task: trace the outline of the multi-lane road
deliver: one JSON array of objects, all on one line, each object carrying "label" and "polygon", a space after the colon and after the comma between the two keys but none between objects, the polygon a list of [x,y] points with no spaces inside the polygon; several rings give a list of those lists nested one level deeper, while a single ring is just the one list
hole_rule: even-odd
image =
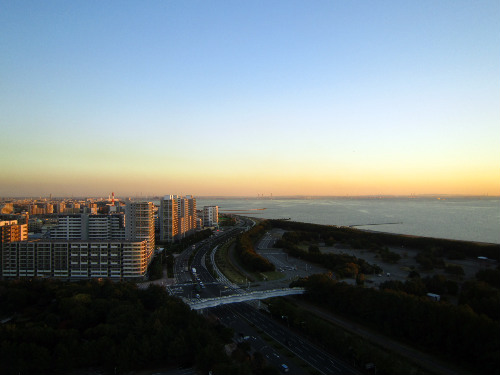
[{"label": "multi-lane road", "polygon": [[235,312],[251,324],[257,327],[299,358],[323,374],[359,374],[359,372],[350,366],[335,358],[328,353],[315,346],[305,339],[292,332],[284,325],[276,323],[276,321],[245,303],[240,303],[231,305]]},{"label": "multi-lane road", "polygon": [[253,351],[259,352],[265,357],[268,364],[279,369],[282,365],[286,365],[289,369],[289,373],[300,375],[308,373],[293,360],[285,355],[282,351],[276,349],[271,343],[262,338],[260,333],[263,329],[243,318],[238,307],[241,304],[234,304],[230,305],[223,305],[210,309],[207,313],[215,317],[223,324],[232,328],[235,332],[235,340],[240,341],[244,341],[249,344]]},{"label": "multi-lane road", "polygon": [[184,297],[189,299],[198,298],[207,298],[218,297],[236,292],[234,290],[216,280],[210,272],[206,264],[209,258],[209,253],[214,247],[223,243],[243,230],[243,227],[235,227],[222,232],[218,232],[211,237],[188,248],[175,258],[174,269],[174,274],[175,284],[170,286],[169,290],[172,294]]},{"label": "multi-lane road", "polygon": [[[218,318],[220,322],[234,329],[236,340],[244,340],[249,343],[253,351],[259,351],[265,356],[268,362],[280,370],[284,363],[292,374],[303,374],[307,373],[298,363],[289,357],[296,356],[322,374],[360,374],[357,370],[330,355],[289,330],[287,326],[275,321],[248,303],[236,303],[207,309],[202,313],[212,315]],[[243,231],[245,227],[251,226],[250,222],[242,222],[240,226],[222,232],[187,249],[176,258],[174,268],[176,284],[169,288],[171,293],[190,299],[219,297],[235,293],[245,293],[245,290],[235,289],[231,283],[222,283],[215,279],[207,267],[206,263],[213,248],[225,242]],[[269,337],[287,349],[281,352],[263,338],[259,332],[265,332],[269,341]],[[270,247],[270,243],[266,243],[261,247]],[[194,253],[190,265],[189,260]],[[288,353],[288,358],[282,352]]]}]

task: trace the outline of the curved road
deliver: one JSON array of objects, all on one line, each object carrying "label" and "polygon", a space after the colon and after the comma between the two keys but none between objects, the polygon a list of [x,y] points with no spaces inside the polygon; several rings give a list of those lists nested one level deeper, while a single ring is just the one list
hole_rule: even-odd
[{"label": "curved road", "polygon": [[[305,339],[298,336],[286,327],[276,322],[247,303],[238,303],[229,305],[219,306],[204,310],[204,312],[218,317],[220,321],[237,330],[241,331],[256,332],[247,336],[252,338],[249,342],[253,350],[260,350],[267,358],[268,362],[279,367],[285,362],[290,369],[290,373],[297,374],[302,374],[306,373],[301,367],[285,358],[270,347],[266,349],[263,341],[253,327],[257,327],[319,372],[326,375],[335,374],[360,374],[357,370],[318,348]],[[187,288],[182,291],[185,296],[187,292],[190,298],[196,298],[197,293],[201,298],[218,297],[239,292],[229,288],[216,280],[208,270],[205,263],[206,258],[213,247],[225,242],[242,231],[242,227],[236,227],[214,236],[186,250],[176,258],[174,269],[176,280]],[[191,264],[188,268],[188,262],[192,252],[196,251]],[[196,268],[196,274],[192,273],[192,268]],[[247,227],[250,226],[248,222],[243,224]]]}]

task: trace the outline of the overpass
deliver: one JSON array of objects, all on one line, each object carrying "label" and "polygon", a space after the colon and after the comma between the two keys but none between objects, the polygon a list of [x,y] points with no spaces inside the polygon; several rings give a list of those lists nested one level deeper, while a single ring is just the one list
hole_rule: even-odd
[{"label": "overpass", "polygon": [[275,297],[290,295],[305,294],[305,288],[281,288],[283,289],[278,289],[259,291],[254,291],[252,292],[212,298],[202,299],[197,299],[185,300],[192,310],[198,310],[217,306],[221,305],[248,301],[265,299]]}]

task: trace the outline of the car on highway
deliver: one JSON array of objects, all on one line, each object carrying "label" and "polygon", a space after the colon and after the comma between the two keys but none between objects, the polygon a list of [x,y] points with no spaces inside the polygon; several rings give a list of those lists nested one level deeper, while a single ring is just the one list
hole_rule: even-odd
[{"label": "car on highway", "polygon": [[281,372],[287,373],[288,371],[289,373],[289,369],[287,365],[285,364],[281,364],[280,368]]}]

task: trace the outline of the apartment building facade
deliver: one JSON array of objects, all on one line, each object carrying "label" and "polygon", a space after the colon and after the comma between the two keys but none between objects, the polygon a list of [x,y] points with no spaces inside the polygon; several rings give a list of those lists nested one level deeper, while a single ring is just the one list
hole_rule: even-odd
[{"label": "apartment building facade", "polygon": [[77,214],[67,215],[59,216],[57,226],[51,229],[49,233],[51,239],[58,240],[121,240],[125,239],[125,217],[123,214],[101,215]]},{"label": "apartment building facade", "polygon": [[128,241],[147,241],[148,249],[152,257],[154,253],[155,243],[154,212],[154,206],[152,202],[141,201],[143,202],[128,202],[125,211],[126,218],[125,229],[125,239]]},{"label": "apartment building facade", "polygon": [[177,199],[173,199],[173,196],[166,196],[160,200],[160,204],[158,214],[158,218],[160,233],[160,241],[167,242],[171,242],[175,241],[178,237],[179,231],[178,222],[177,215],[178,217]]},{"label": "apartment building facade", "polygon": [[74,279],[99,278],[132,279],[144,278],[154,255],[155,239],[153,210],[155,206],[150,202],[131,202],[127,205],[125,214],[96,215],[82,214],[64,215],[59,217],[58,225],[49,232],[50,239],[27,241],[27,229],[25,237],[12,241],[2,248],[0,255],[0,269],[4,277],[50,277]]},{"label": "apartment building facade", "polygon": [[203,226],[206,227],[217,227],[218,225],[218,206],[204,206],[203,209]]},{"label": "apartment building facade", "polygon": [[162,241],[171,242],[179,240],[195,232],[197,228],[197,221],[196,199],[190,195],[185,197],[174,195],[167,195],[160,200],[160,205],[158,217],[160,229],[160,240]]},{"label": "apartment building facade", "polygon": [[29,277],[45,277],[71,279],[106,278],[134,280],[142,279],[146,274],[150,259],[147,241],[76,241],[54,240],[33,240],[31,241],[13,242],[6,244],[2,250],[2,260],[1,267],[3,276],[8,278]]},{"label": "apartment building facade", "polygon": [[5,243],[17,241],[24,241],[28,239],[28,224],[18,224],[18,220],[11,220],[5,221],[0,221],[0,241],[2,244]]},{"label": "apartment building facade", "polygon": [[[26,241],[28,238],[28,224],[18,224],[18,220],[2,220],[0,223],[0,265],[2,264],[3,258],[3,249],[10,243],[18,241]],[[0,266],[0,279],[4,276]]]}]

